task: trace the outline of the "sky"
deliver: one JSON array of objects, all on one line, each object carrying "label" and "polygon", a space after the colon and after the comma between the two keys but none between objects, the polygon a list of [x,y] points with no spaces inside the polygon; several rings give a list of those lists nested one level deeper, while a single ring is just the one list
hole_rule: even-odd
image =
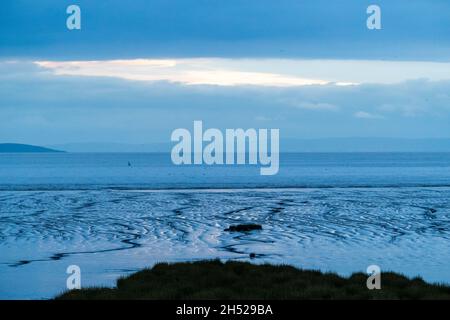
[{"label": "sky", "polygon": [[[306,139],[348,137],[423,138],[450,138],[450,18],[450,2],[442,0],[388,1],[309,1],[227,0],[116,1],[7,0],[0,3],[0,142],[15,142],[45,145],[72,143],[107,142],[141,144],[170,141],[170,132],[179,127],[192,128],[193,120],[203,120],[205,127],[228,128],[280,128],[281,139]],[[368,30],[366,9],[372,3],[381,7],[382,30]],[[81,7],[81,30],[68,30],[66,9],[72,3]]]}]

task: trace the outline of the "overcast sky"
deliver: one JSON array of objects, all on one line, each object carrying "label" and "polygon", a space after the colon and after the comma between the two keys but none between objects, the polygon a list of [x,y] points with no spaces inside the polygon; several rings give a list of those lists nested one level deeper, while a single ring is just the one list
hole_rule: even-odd
[{"label": "overcast sky", "polygon": [[[133,143],[168,142],[173,128],[191,127],[194,120],[203,120],[205,127],[232,128],[280,128],[282,138],[369,137],[423,138],[450,137],[450,1],[264,1],[207,0],[135,1],[42,1],[6,0],[0,6],[0,142],[18,142],[44,145],[74,142],[110,142]],[[74,3],[80,5],[82,14],[82,30],[69,31],[66,27],[66,6]],[[366,25],[366,7],[374,2],[382,9],[382,30],[367,30]]]}]

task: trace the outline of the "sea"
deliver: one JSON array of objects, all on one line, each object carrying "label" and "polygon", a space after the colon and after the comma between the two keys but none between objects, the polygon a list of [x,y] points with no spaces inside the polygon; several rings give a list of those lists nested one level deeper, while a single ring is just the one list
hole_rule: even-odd
[{"label": "sea", "polygon": [[[81,269],[81,287],[114,286],[118,278],[161,262],[195,261],[205,259],[248,261],[255,263],[290,264],[301,268],[335,272],[346,277],[354,272],[366,272],[369,265],[379,265],[381,272],[394,271],[412,277],[418,276],[429,282],[450,284],[450,153],[281,153],[279,174],[272,176],[261,176],[259,165],[173,165],[168,153],[36,153],[32,154],[0,154],[0,299],[49,299],[65,291],[69,267],[75,265]],[[244,223],[260,224],[263,229],[245,233],[224,231],[230,226]]]}]

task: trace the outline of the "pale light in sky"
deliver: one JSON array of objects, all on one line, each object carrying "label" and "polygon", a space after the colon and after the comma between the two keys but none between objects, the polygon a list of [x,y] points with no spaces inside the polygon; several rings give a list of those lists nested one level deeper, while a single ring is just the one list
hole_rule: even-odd
[{"label": "pale light in sky", "polygon": [[280,74],[275,72],[268,72],[248,71],[241,67],[237,66],[229,66],[223,65],[222,59],[189,59],[171,60],[163,59],[159,60],[151,59],[138,59],[136,60],[116,60],[94,61],[37,61],[36,64],[44,68],[50,69],[57,75],[97,76],[114,77],[130,80],[141,81],[165,81],[182,83],[188,85],[213,85],[226,86],[247,85],[284,87],[285,86],[324,85],[330,82],[319,79],[311,79],[298,76]]},{"label": "pale light in sky", "polygon": [[330,84],[339,85],[354,85],[364,83],[396,83],[413,79],[424,78],[434,81],[450,79],[450,63],[411,61],[345,60],[311,60],[289,59],[234,59],[212,58],[191,58],[189,59],[140,59],[118,60],[78,61],[34,61],[38,66],[50,70],[56,75],[94,76],[111,77],[139,81],[166,81],[191,85],[208,85],[231,86],[248,85],[281,87]]}]

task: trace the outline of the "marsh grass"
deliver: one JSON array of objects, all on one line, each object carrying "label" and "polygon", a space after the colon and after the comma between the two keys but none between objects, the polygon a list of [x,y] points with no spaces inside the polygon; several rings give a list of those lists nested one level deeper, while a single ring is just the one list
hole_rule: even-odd
[{"label": "marsh grass", "polygon": [[156,264],[153,268],[140,271],[129,276],[118,280],[116,288],[88,288],[80,290],[73,290],[62,294],[56,299],[199,299],[450,299],[450,286],[429,284],[418,278],[410,279],[400,274],[389,272],[381,273],[382,290],[368,290],[366,286],[367,275],[362,273],[354,273],[348,279],[333,273],[323,273],[319,271],[298,269],[291,266],[279,265],[257,265],[244,262],[231,261],[224,263],[218,260],[189,262],[170,264],[164,263]]}]

